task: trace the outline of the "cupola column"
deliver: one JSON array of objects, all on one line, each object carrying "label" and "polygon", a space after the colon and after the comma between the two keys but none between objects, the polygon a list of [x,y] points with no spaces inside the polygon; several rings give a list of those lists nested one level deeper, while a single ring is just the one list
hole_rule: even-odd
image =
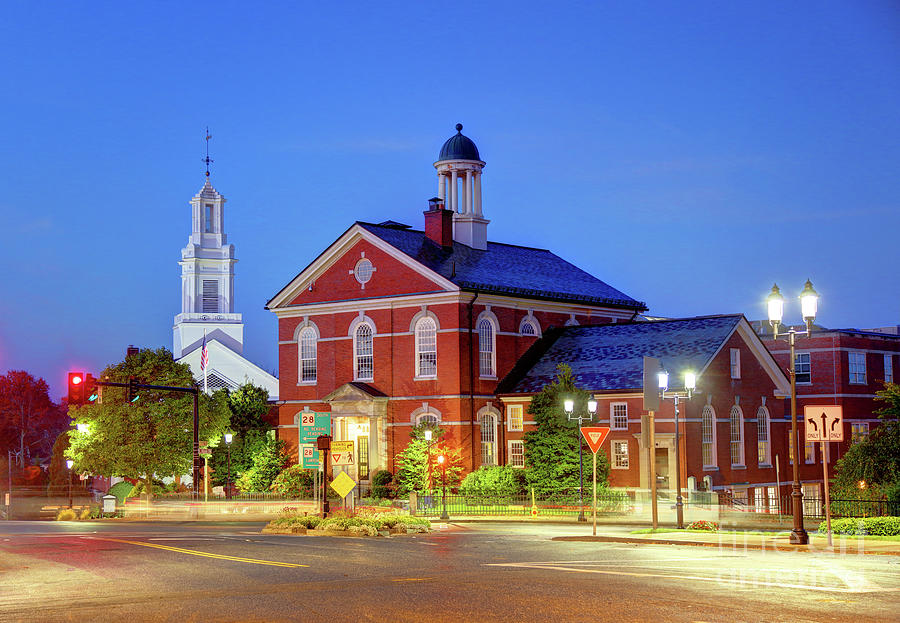
[{"label": "cupola column", "polygon": [[474,249],[485,250],[487,246],[486,228],[489,222],[483,215],[481,177],[485,162],[481,160],[477,147],[472,140],[461,133],[462,124],[456,124],[457,134],[449,138],[441,148],[438,160],[434,164],[439,176],[438,196],[446,198],[445,205],[453,214],[453,240],[466,245]]},{"label": "cupola column", "polygon": [[439,172],[438,175],[438,190],[437,197],[441,198],[446,204],[445,187],[445,178],[444,174]]},{"label": "cupola column", "polygon": [[451,196],[450,205],[450,209],[454,211],[455,213],[459,213],[458,194],[458,172],[454,169],[451,173],[451,181],[450,192]]},{"label": "cupola column", "polygon": [[474,173],[474,205],[475,215],[481,217],[482,215],[482,205],[481,182],[481,178],[482,174],[479,172]]}]

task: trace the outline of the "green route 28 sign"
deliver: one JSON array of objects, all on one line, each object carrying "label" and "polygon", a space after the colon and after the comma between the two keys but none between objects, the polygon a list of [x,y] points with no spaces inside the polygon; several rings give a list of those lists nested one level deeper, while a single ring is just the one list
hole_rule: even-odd
[{"label": "green route 28 sign", "polygon": [[327,412],[300,411],[299,416],[299,437],[301,460],[302,467],[306,469],[317,469],[320,464],[320,457],[315,445],[319,436],[331,434],[331,414]]}]

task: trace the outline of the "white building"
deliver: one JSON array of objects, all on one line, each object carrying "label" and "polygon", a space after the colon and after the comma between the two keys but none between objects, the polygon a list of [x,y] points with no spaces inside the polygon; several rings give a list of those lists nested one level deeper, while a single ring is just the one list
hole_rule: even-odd
[{"label": "white building", "polygon": [[227,200],[209,183],[209,172],[202,190],[191,199],[192,213],[192,231],[187,245],[182,249],[180,265],[182,269],[181,312],[175,316],[173,331],[173,355],[177,361],[188,364],[197,380],[203,378],[200,362],[202,342],[205,334],[208,350],[207,382],[210,392],[223,388],[234,389],[247,382],[266,389],[271,401],[278,398],[278,379],[243,357],[243,330],[242,315],[234,311],[234,246],[227,243],[224,224],[224,205]]}]

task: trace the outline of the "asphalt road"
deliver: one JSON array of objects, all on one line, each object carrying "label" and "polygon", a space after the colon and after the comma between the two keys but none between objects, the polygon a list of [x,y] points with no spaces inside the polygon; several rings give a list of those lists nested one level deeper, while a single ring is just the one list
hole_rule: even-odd
[{"label": "asphalt road", "polygon": [[367,621],[821,621],[897,621],[900,616],[900,558],[891,556],[761,552],[729,548],[558,541],[551,537],[589,534],[590,526],[494,523],[446,525],[432,534],[374,538],[261,535],[262,524],[211,524],[3,522],[0,526],[0,621]]}]

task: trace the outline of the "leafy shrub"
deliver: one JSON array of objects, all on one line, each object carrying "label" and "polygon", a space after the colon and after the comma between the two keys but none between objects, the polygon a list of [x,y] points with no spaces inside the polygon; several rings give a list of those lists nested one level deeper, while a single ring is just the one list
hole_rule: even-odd
[{"label": "leafy shrub", "polygon": [[[857,535],[900,536],[900,517],[869,517],[865,518],[843,518],[832,521],[832,532],[836,534]],[[827,531],[827,524],[824,522],[819,525],[819,532],[824,533]]]},{"label": "leafy shrub", "polygon": [[314,479],[314,474],[313,470],[303,468],[299,465],[293,465],[281,471],[276,477],[272,483],[271,488],[272,491],[289,498],[311,498],[313,495]]},{"label": "leafy shrub", "polygon": [[718,531],[719,527],[718,523],[704,520],[701,520],[692,522],[686,526],[686,530],[711,531]]},{"label": "leafy shrub", "polygon": [[270,522],[270,526],[287,528],[292,527],[303,527],[309,529],[315,529],[323,519],[316,515],[306,515],[288,514],[279,517]]},{"label": "leafy shrub", "polygon": [[59,521],[74,521],[78,518],[75,510],[71,509],[61,509],[57,515],[56,520]]},{"label": "leafy shrub", "polygon": [[99,517],[99,507],[89,506],[82,509],[78,519],[83,521]]},{"label": "leafy shrub", "polygon": [[378,536],[378,530],[374,526],[366,524],[356,526],[352,526],[348,528],[348,532],[355,535],[364,536]]},{"label": "leafy shrub", "polygon": [[109,492],[110,495],[116,495],[118,504],[124,503],[125,499],[131,495],[134,485],[127,481],[122,481],[110,487]]},{"label": "leafy shrub", "polygon": [[372,496],[378,498],[388,498],[392,497],[392,491],[390,485],[393,479],[393,476],[390,471],[383,469],[375,472],[372,477]]},{"label": "leafy shrub", "polygon": [[243,492],[263,492],[269,490],[276,478],[289,463],[290,459],[284,451],[284,440],[268,440],[265,446],[253,456],[252,466],[241,475],[235,483],[238,489]]},{"label": "leafy shrub", "polygon": [[[146,484],[144,480],[141,480],[132,487],[130,494],[126,497],[136,497],[146,493]],[[166,490],[166,486],[164,482],[155,478],[152,478],[153,488],[153,493],[156,494],[164,493]]]},{"label": "leafy shrub", "polygon": [[488,466],[469,473],[464,479],[460,487],[462,494],[471,495],[520,496],[526,493],[524,471],[510,466]]}]

